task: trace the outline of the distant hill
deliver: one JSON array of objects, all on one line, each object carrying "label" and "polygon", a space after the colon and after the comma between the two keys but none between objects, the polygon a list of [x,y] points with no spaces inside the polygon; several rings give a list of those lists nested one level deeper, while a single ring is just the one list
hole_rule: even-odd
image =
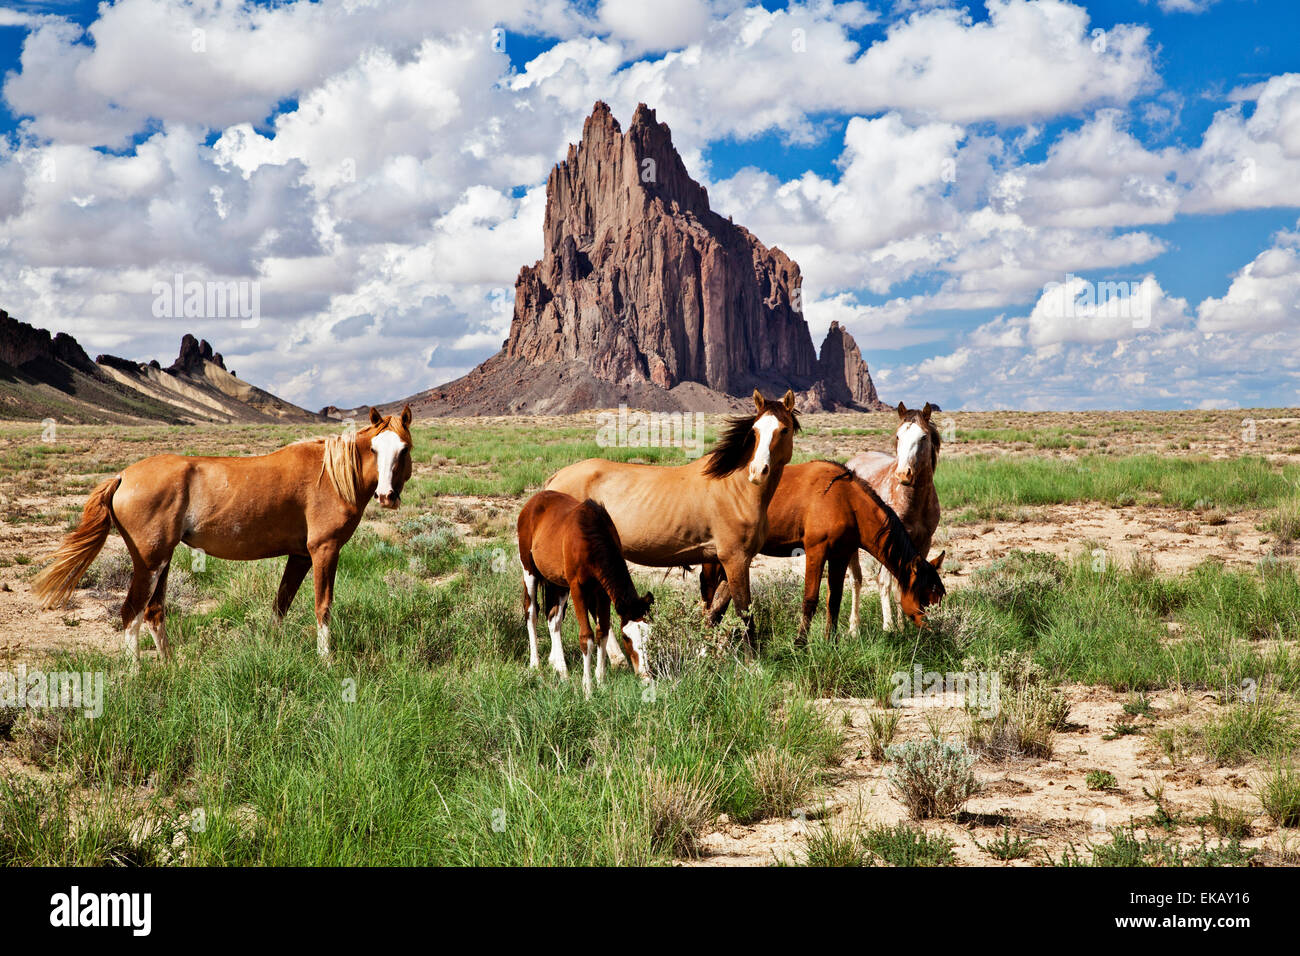
[{"label": "distant hill", "polygon": [[40,420],[51,417],[61,422],[89,424],[159,422],[177,424],[286,422],[313,423],[324,419],[238,378],[209,344],[189,334],[183,335],[179,357],[166,369],[156,360],[147,363],[101,354],[93,362],[73,337],[61,332],[56,335],[16,320],[0,309],[0,420]]}]

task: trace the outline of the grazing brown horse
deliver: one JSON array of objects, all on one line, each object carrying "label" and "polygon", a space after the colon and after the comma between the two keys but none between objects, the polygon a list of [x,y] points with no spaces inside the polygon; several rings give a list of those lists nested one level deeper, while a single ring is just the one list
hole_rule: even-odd
[{"label": "grazing brown horse", "polygon": [[284,616],[308,570],[313,570],[319,655],[329,655],[329,616],[340,549],[350,538],[372,496],[383,508],[398,508],[402,488],[411,475],[410,406],[398,416],[381,417],[372,407],[369,426],[351,435],[303,440],[266,455],[249,457],[190,457],[160,454],[137,462],[92,490],[79,525],[61,544],[52,561],[33,581],[33,592],[46,608],[64,604],[116,525],[133,562],[133,574],[121,612],[127,651],[139,659],[138,633],[142,624],[153,638],[161,658],[171,657],[164,625],[165,594],[172,553],[179,542],[221,559],[248,560],[289,556],[273,607],[277,622]]},{"label": "grazing brown horse", "polygon": [[[874,452],[858,453],[846,465],[857,476],[870,485],[901,519],[920,555],[927,556],[940,518],[940,505],[933,481],[941,444],[941,434],[931,421],[932,407],[928,402],[921,410],[907,409],[902,402],[896,407],[900,422],[895,435],[895,456]],[[891,594],[898,591],[896,577],[881,565],[876,572],[884,626],[888,629],[892,624]],[[856,629],[862,573],[856,554],[850,566],[853,579],[851,601],[850,626]]]},{"label": "grazing brown horse", "polygon": [[[902,609],[918,626],[923,624],[924,608],[939,601],[946,593],[938,573],[944,555],[929,564],[919,555],[897,515],[843,465],[825,460],[787,466],[768,509],[768,537],[760,552],[768,556],[788,557],[802,551],[805,559],[805,583],[798,643],[803,643],[817,605],[824,566],[828,566],[827,636],[833,635],[837,625],[845,572],[860,548],[866,549],[904,585],[901,592]],[[719,580],[717,563],[707,562],[701,567],[700,590],[706,605],[711,603]]]},{"label": "grazing brown horse", "polygon": [[[623,649],[634,671],[644,680],[650,679],[646,649],[651,628],[646,619],[654,599],[650,592],[638,596],[622,553],[618,533],[605,508],[591,500],[580,501],[566,494],[543,490],[531,497],[522,510],[517,522],[519,557],[523,569],[524,599],[530,643],[530,668],[539,667],[537,624],[537,591],[540,583],[551,639],[550,662],[555,671],[568,678],[560,633],[567,600],[571,597],[578,622],[583,663],[583,690],[589,698],[592,689],[591,650],[596,646],[596,683],[604,681],[606,644],[613,639],[610,624],[611,602],[622,621]],[[593,637],[590,619],[594,614],[599,640]]]},{"label": "grazing brown horse", "polygon": [[715,625],[725,611],[727,594],[734,598],[738,612],[745,622],[750,646],[756,642],[750,607],[749,566],[767,537],[767,507],[792,453],[794,433],[799,429],[792,392],[788,391],[781,401],[768,401],[754,391],[755,415],[730,418],[720,439],[709,454],[692,463],[673,467],[632,464],[590,458],[560,470],[548,480],[546,487],[582,499],[589,498],[605,506],[616,525],[627,560],[654,567],[680,567],[714,559],[721,564],[726,580],[707,619]]}]

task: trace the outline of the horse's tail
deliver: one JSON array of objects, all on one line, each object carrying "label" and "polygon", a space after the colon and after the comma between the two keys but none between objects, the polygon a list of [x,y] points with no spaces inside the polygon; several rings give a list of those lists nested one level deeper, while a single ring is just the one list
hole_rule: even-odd
[{"label": "horse's tail", "polygon": [[121,481],[121,474],[103,482],[93,489],[83,509],[82,518],[77,528],[65,537],[55,554],[52,562],[32,580],[32,592],[46,610],[65,604],[85,572],[102,548],[112,526],[111,500]]}]

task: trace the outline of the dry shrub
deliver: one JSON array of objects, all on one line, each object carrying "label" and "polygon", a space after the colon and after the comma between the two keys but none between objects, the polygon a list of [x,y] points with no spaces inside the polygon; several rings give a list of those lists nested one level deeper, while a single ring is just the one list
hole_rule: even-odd
[{"label": "dry shrub", "polygon": [[[999,695],[997,711],[991,718],[972,716],[968,740],[971,746],[995,758],[1025,755],[1043,758],[1051,758],[1055,734],[1068,722],[1070,706],[1066,699],[1047,685],[1044,670],[1028,656],[1013,649],[1003,652],[990,667],[999,675]],[[970,672],[981,666],[971,659],[963,661],[963,668]]]},{"label": "dry shrub", "polygon": [[920,742],[911,742],[886,748],[886,754],[895,767],[889,775],[890,784],[916,820],[954,815],[979,789],[973,770],[976,757],[965,745],[947,743],[934,737]]},{"label": "dry shrub", "polygon": [[774,748],[770,748],[745,758],[750,779],[758,797],[755,813],[757,817],[789,816],[800,804],[817,779],[817,771],[809,757]]},{"label": "dry shrub", "polygon": [[867,739],[869,751],[873,759],[880,761],[884,761],[886,748],[891,744],[897,731],[901,715],[898,710],[887,710],[873,711],[868,717]]},{"label": "dry shrub", "polygon": [[699,839],[703,830],[713,819],[713,807],[720,786],[715,776],[701,780],[698,775],[682,768],[667,769],[651,768],[646,779],[646,794],[651,832],[652,847],[657,851],[666,851],[675,856],[697,856],[699,852]]}]

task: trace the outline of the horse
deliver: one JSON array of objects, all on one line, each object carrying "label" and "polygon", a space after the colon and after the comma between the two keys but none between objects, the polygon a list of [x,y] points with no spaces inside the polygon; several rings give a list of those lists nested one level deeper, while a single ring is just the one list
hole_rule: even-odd
[{"label": "horse", "polygon": [[32,592],[46,609],[65,604],[115,525],[124,540],[134,568],[121,611],[126,650],[138,664],[140,626],[152,636],[161,659],[172,658],[164,623],[167,580],[173,551],[180,542],[219,559],[250,560],[288,556],[274,603],[274,622],[282,620],[308,570],[313,570],[318,654],[327,660],[330,652],[329,620],[339,551],[351,537],[372,497],[385,509],[399,508],[402,489],[411,474],[411,409],[407,405],[399,416],[382,417],[372,407],[368,426],[352,434],[302,440],[266,455],[245,457],[192,457],[162,454],[140,460],[91,490],[78,527],[64,539],[49,565],[33,579]]},{"label": "horse", "polygon": [[725,611],[728,589],[744,622],[749,646],[756,648],[756,636],[750,611],[749,567],[768,534],[767,507],[793,451],[793,437],[799,426],[791,390],[780,401],[766,400],[756,389],[753,394],[756,413],[729,418],[715,447],[699,460],[681,466],[657,466],[588,459],[558,470],[547,482],[545,488],[598,502],[606,508],[617,528],[627,560],[653,567],[681,567],[712,559],[720,562],[727,581],[713,607],[707,613],[708,624],[716,625]]},{"label": "horse", "polygon": [[[604,683],[606,645],[613,640],[610,618],[611,601],[622,622],[623,650],[633,670],[642,680],[650,680],[646,649],[651,629],[647,618],[654,599],[650,592],[638,596],[623,555],[618,533],[606,509],[592,500],[580,501],[566,494],[543,490],[531,497],[522,509],[517,522],[519,557],[523,571],[524,601],[530,644],[530,668],[538,669],[537,600],[540,584],[551,638],[550,665],[566,680],[568,675],[562,647],[561,631],[567,600],[572,599],[578,623],[583,664],[583,691],[588,698],[592,696],[591,649],[596,646],[596,683]],[[600,641],[594,640],[589,617],[594,616]]]},{"label": "horse", "polygon": [[[786,467],[768,509],[768,535],[760,553],[785,558],[803,552],[805,560],[804,597],[796,644],[803,644],[818,601],[824,565],[828,570],[827,635],[833,636],[837,626],[845,572],[860,548],[866,549],[904,585],[899,599],[904,612],[919,626],[924,626],[924,609],[942,599],[946,592],[938,573],[944,554],[928,564],[918,553],[897,514],[869,487],[855,478],[845,466],[831,461],[815,461]],[[718,581],[718,564],[707,561],[700,569],[700,589],[705,605],[711,604]]]},{"label": "horse", "polygon": [[[900,421],[894,437],[895,455],[873,452],[862,452],[849,459],[847,466],[859,478],[869,484],[898,515],[907,530],[918,553],[927,557],[940,517],[940,506],[933,479],[940,452],[941,435],[931,420],[933,408],[929,402],[920,410],[908,409],[901,401],[896,408]],[[891,593],[897,592],[897,580],[884,566],[877,568],[876,580],[880,596],[884,628],[892,627]],[[851,602],[851,627],[856,627],[862,572],[856,554],[850,566],[853,579]]]}]

